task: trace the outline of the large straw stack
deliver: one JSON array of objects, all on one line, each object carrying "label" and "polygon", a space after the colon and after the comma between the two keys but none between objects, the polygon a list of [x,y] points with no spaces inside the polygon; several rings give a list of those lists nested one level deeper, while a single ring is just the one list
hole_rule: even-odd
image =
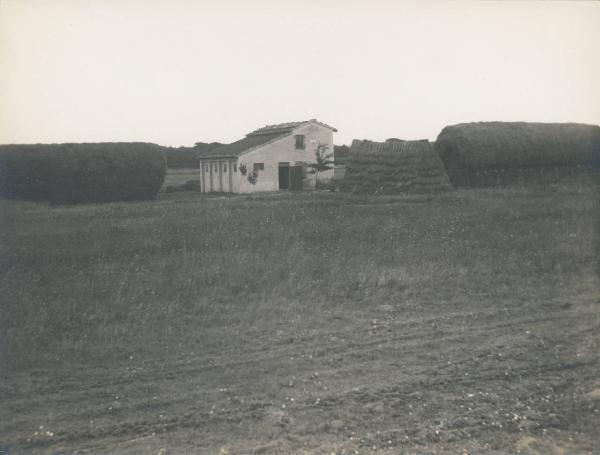
[{"label": "large straw stack", "polygon": [[533,182],[551,182],[574,176],[597,174],[600,161],[600,127],[596,125],[508,122],[482,122],[461,124],[445,127],[440,134],[435,144],[435,148],[443,162],[454,186],[489,186],[518,183],[525,184]]},{"label": "large straw stack", "polygon": [[381,143],[365,140],[354,140],[351,147],[346,168],[346,174],[341,184],[342,191],[376,194],[427,193],[446,191],[452,188],[442,162],[427,140],[409,141],[391,140]]}]

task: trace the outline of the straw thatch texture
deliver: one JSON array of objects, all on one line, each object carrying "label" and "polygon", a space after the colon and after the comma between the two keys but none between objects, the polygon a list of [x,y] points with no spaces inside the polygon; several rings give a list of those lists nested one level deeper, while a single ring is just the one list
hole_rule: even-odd
[{"label": "straw thatch texture", "polygon": [[600,126],[576,124],[482,122],[462,124],[445,127],[437,138],[435,148],[443,162],[454,186],[489,186],[518,183],[525,184],[532,182],[539,183],[576,176],[580,174],[597,174],[600,161]]},{"label": "straw thatch texture", "polygon": [[428,140],[410,141],[401,141],[397,140],[381,143],[364,140],[354,140],[351,147],[346,167],[346,173],[341,185],[341,191],[377,194],[428,193],[446,191],[452,188],[441,161]]}]

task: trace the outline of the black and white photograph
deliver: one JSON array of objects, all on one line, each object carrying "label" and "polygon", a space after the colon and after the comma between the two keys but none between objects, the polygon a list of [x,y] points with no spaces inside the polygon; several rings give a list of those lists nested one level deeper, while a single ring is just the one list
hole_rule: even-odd
[{"label": "black and white photograph", "polygon": [[0,0],[0,455],[304,455],[489,455],[600,455],[600,1],[331,0]]}]

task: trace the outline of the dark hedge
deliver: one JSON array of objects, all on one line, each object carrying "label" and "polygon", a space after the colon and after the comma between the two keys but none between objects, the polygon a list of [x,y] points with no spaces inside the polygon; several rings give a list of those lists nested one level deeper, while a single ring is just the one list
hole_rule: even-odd
[{"label": "dark hedge", "polygon": [[334,159],[335,165],[345,165],[349,155],[350,149],[348,146],[344,145],[334,145]]},{"label": "dark hedge", "polygon": [[198,155],[209,151],[224,144],[216,142],[210,143],[197,142],[193,147],[166,147],[167,164],[168,168],[199,168],[199,162]]},{"label": "dark hedge", "polygon": [[578,174],[587,175],[597,175],[600,170],[600,126],[570,123],[483,122],[453,125],[445,127],[440,133],[434,146],[445,166],[454,186],[490,186],[542,180],[538,176],[543,176],[545,181],[549,182],[564,175]]},{"label": "dark hedge", "polygon": [[0,145],[0,195],[7,198],[26,199],[60,204],[154,199],[163,183],[166,171],[166,161],[164,147],[149,143],[69,143],[63,144]]}]

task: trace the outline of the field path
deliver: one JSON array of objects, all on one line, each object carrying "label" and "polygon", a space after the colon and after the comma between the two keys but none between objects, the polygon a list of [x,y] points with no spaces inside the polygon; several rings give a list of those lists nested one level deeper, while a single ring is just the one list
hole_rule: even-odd
[{"label": "field path", "polygon": [[[222,449],[229,453],[307,451],[328,448],[366,451],[390,448],[453,450],[457,448],[489,450],[522,441],[522,434],[591,452],[599,449],[592,430],[600,408],[585,395],[594,387],[599,367],[597,354],[584,351],[586,316],[560,297],[528,307],[526,314],[516,302],[479,302],[471,307],[462,302],[443,302],[453,310],[439,314],[435,308],[407,308],[399,304],[347,315],[348,320],[329,316],[317,330],[295,325],[283,331],[266,334],[247,334],[243,340],[228,340],[208,351],[191,340],[176,353],[167,357],[128,361],[108,368],[86,366],[68,371],[34,371],[17,375],[3,391],[3,415],[17,416],[3,430],[15,436],[12,444],[36,452],[49,452],[77,447],[81,453],[161,451],[180,454],[192,449],[215,453]],[[191,347],[203,353],[187,352]]]}]

